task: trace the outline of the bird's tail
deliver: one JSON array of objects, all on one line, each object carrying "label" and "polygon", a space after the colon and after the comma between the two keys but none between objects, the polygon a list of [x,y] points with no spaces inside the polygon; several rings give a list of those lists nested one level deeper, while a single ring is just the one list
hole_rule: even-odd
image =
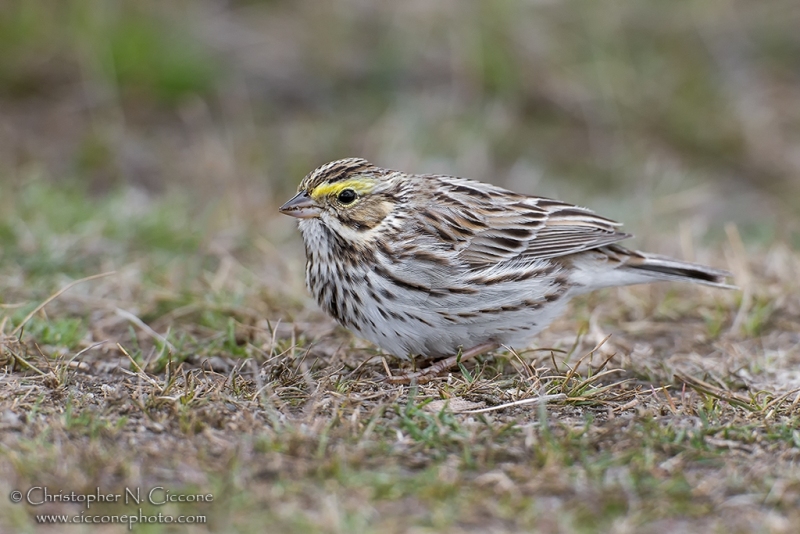
[{"label": "bird's tail", "polygon": [[727,279],[732,277],[731,272],[698,264],[687,262],[664,256],[628,250],[618,246],[613,245],[606,248],[622,262],[621,268],[638,274],[642,274],[658,280],[667,280],[693,282],[720,288],[736,289],[735,285],[727,284]]},{"label": "bird's tail", "polygon": [[603,287],[630,285],[660,281],[675,281],[692,282],[719,288],[735,289],[737,287],[726,282],[733,275],[727,271],[675,259],[669,257],[629,250],[619,245],[607,245],[575,255],[574,264],[577,268],[573,278],[584,287],[584,292]]}]

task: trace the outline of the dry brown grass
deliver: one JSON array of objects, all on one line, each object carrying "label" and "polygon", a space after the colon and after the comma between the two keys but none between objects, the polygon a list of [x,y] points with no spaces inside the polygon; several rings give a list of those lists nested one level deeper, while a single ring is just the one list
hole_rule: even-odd
[{"label": "dry brown grass", "polygon": [[[710,530],[790,532],[800,510],[799,346],[800,306],[796,298],[800,256],[777,245],[763,255],[747,259],[729,245],[726,262],[736,270],[741,292],[672,285],[629,288],[598,293],[579,301],[526,352],[500,352],[424,386],[385,386],[383,358],[329,321],[305,301],[287,301],[271,282],[248,275],[249,269],[219,251],[217,269],[198,279],[181,298],[149,283],[142,265],[75,286],[32,315],[30,323],[54,323],[77,312],[92,316],[88,331],[73,348],[48,345],[4,320],[0,398],[0,493],[37,486],[80,492],[163,485],[179,493],[214,493],[214,503],[150,508],[161,512],[207,514],[210,524],[188,531],[253,530],[268,524],[276,531],[517,531],[705,532]],[[33,513],[76,511],[75,505],[25,506],[0,502],[3,529],[33,529]],[[243,295],[237,302],[212,302],[213,291]],[[102,506],[103,513],[130,513],[125,507]]]},{"label": "dry brown grass", "polygon": [[[162,485],[178,493],[213,493],[213,503],[144,507],[150,512],[205,514],[209,524],[186,527],[151,525],[140,530],[194,532],[793,532],[800,521],[798,389],[800,385],[800,222],[798,218],[798,14],[795,2],[472,2],[269,1],[113,2],[11,0],[0,15],[0,532],[37,532],[36,513],[87,511],[76,505],[28,506],[1,497],[34,486],[81,492]],[[327,160],[351,155],[410,172],[447,172],[584,205],[621,221],[640,238],[635,247],[732,269],[741,292],[662,284],[600,292],[577,301],[528,351],[498,351],[423,387],[386,386],[383,356],[324,317],[306,295],[301,277],[302,251],[293,221],[275,215],[305,173]],[[133,506],[96,506],[103,513],[132,513]],[[72,530],[102,532],[124,529],[92,525]]]}]

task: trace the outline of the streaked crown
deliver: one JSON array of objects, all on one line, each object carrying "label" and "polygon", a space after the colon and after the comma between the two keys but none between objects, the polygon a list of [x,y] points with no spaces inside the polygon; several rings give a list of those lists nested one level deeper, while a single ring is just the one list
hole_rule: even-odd
[{"label": "streaked crown", "polygon": [[335,189],[343,189],[342,182],[360,176],[373,176],[381,170],[363,158],[346,158],[324,164],[308,174],[300,183],[298,190],[307,192],[313,196],[320,196],[335,193]]}]

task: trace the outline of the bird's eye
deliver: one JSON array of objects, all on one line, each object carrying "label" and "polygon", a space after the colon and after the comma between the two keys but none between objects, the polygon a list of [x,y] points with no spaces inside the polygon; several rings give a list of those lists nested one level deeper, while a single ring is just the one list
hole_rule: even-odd
[{"label": "bird's eye", "polygon": [[337,198],[339,202],[345,205],[350,204],[356,200],[358,194],[354,190],[350,189],[344,189],[338,194]]}]

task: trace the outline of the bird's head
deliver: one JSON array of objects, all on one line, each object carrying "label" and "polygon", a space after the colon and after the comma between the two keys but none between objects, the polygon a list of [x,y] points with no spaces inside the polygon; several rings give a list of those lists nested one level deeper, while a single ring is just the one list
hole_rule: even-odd
[{"label": "bird's head", "polygon": [[361,233],[371,230],[380,224],[395,207],[397,198],[392,194],[393,188],[392,172],[375,166],[361,158],[349,158],[328,163],[311,172],[301,181],[297,195],[280,207],[281,213],[302,219],[317,219],[340,235],[345,236],[353,232]]}]

